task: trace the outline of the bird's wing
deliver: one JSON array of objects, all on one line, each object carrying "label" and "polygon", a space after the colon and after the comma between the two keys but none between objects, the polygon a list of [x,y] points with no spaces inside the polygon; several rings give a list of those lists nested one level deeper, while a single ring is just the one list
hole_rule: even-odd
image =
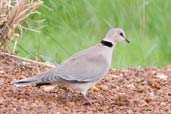
[{"label": "bird's wing", "polygon": [[43,80],[49,79],[47,80],[51,81],[50,80],[55,82],[55,80],[58,81],[76,82],[87,82],[96,81],[100,79],[108,72],[110,65],[103,54],[99,54],[95,52],[94,53],[90,53],[88,50],[89,54],[85,53],[79,54],[79,56],[74,56],[69,59],[60,66],[60,69],[58,66],[58,69],[53,69],[53,74],[48,77],[46,74],[43,78]]}]

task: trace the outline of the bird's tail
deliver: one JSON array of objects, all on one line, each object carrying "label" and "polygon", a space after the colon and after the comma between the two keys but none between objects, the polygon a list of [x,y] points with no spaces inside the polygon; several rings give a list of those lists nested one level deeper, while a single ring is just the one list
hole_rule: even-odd
[{"label": "bird's tail", "polygon": [[24,78],[26,79],[16,80],[12,81],[12,84],[14,84],[18,87],[22,87],[27,86],[35,85],[42,82],[40,82],[40,77],[38,76],[32,76],[34,77]]}]

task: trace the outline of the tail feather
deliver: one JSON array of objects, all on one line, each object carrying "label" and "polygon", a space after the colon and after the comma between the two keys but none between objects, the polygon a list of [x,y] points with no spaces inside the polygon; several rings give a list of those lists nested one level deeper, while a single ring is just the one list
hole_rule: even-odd
[{"label": "tail feather", "polygon": [[[34,85],[38,87],[42,86],[43,85],[48,85],[54,82],[53,77],[49,77],[51,76],[51,73],[48,72],[50,71],[46,71],[42,73],[34,76],[19,80],[16,80],[12,81],[12,84],[14,84],[18,87],[21,87]],[[55,73],[54,72],[53,68],[50,72]]]},{"label": "tail feather", "polygon": [[40,77],[34,76],[36,77],[31,77],[19,80],[16,80],[12,81],[12,84],[15,84],[15,86],[20,87],[28,86],[35,85],[38,83],[40,83],[39,78]]},{"label": "tail feather", "polygon": [[15,86],[19,87],[30,86],[36,84],[36,82],[34,81],[24,81],[16,80],[11,82],[13,83],[11,84],[15,84]]}]

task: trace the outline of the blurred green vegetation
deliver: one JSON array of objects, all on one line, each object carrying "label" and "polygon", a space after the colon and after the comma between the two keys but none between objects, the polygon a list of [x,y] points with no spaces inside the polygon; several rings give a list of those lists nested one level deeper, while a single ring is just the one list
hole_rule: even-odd
[{"label": "blurred green vegetation", "polygon": [[[43,18],[47,20],[42,24],[41,22],[40,26],[45,25],[45,27],[39,33],[35,32],[28,31],[24,31],[23,35],[23,39],[19,42],[19,46],[17,48],[19,55],[30,58],[35,59],[35,56],[38,55],[45,60],[55,63],[59,63],[61,62],[73,54],[83,49],[93,45],[101,41],[101,40],[109,29],[112,27],[120,27],[124,29],[128,38],[131,42],[130,44],[124,43],[119,44],[116,48],[113,57],[113,67],[131,67],[142,66],[140,67],[149,66],[163,66],[171,63],[171,12],[171,0],[44,0],[44,4],[50,8],[42,7],[40,9],[41,15],[35,15],[30,18],[32,19]],[[31,28],[35,28],[35,23],[30,23],[27,25]]]}]

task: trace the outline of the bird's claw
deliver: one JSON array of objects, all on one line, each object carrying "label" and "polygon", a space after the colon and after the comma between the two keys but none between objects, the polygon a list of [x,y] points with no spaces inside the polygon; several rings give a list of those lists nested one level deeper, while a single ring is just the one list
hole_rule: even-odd
[{"label": "bird's claw", "polygon": [[84,100],[82,104],[85,105],[94,105],[92,104],[98,100],[91,100],[86,96],[84,96]]}]

